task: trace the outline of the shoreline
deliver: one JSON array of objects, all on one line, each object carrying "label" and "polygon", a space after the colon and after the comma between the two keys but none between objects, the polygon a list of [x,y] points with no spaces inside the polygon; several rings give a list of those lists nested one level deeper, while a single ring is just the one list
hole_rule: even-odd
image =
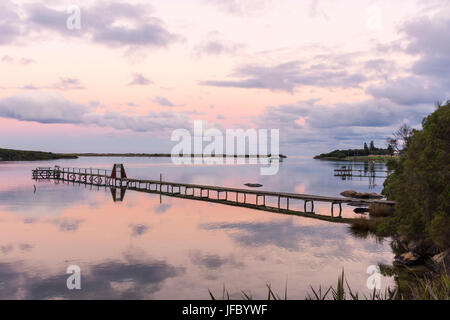
[{"label": "shoreline", "polygon": [[[145,153],[74,153],[75,156],[80,157],[146,157],[153,158],[151,157],[158,158],[156,157],[163,158],[178,157],[183,158],[181,157],[201,158],[199,157],[206,158],[276,158],[277,156],[267,155],[208,155],[198,154],[182,155],[184,154],[177,155],[173,155],[169,153],[157,153],[153,154]],[[278,157],[281,158],[287,158],[287,156],[280,154]]]},{"label": "shoreline", "polygon": [[343,158],[335,157],[322,157],[318,156],[314,157],[315,160],[334,161],[344,161],[348,162],[357,161],[374,161],[385,162],[388,160],[393,159],[397,159],[398,157],[399,156],[378,155],[371,155],[367,156],[347,157]]},{"label": "shoreline", "polygon": [[0,148],[0,162],[11,161],[40,161],[66,159],[77,159],[80,157],[130,157],[153,158],[189,157],[192,158],[277,158],[284,159],[288,157],[280,153],[278,156],[266,155],[205,155],[199,154],[181,155],[173,155],[169,153],[58,153],[38,151],[3,149]]}]

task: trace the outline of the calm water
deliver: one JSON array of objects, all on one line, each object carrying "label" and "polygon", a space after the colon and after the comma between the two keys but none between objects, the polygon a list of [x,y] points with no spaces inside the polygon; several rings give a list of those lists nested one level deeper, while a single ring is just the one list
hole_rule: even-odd
[{"label": "calm water", "polygon": [[[343,267],[351,287],[365,294],[369,292],[366,286],[368,266],[392,262],[393,256],[388,242],[379,243],[374,239],[358,239],[349,234],[347,225],[326,222],[204,202],[127,191],[123,202],[113,202],[110,190],[82,185],[56,184],[52,182],[36,182],[31,179],[31,171],[34,167],[59,165],[75,167],[112,168],[112,163],[124,163],[129,177],[137,177],[158,179],[161,172],[164,180],[244,188],[245,183],[261,183],[268,190],[336,196],[344,190],[353,189],[360,191],[381,192],[383,179],[377,179],[374,186],[370,186],[367,178],[356,178],[348,182],[333,176],[333,170],[343,164],[296,158],[285,159],[276,176],[260,176],[258,165],[209,165],[175,166],[167,159],[115,158],[82,158],[75,160],[40,162],[12,162],[0,164],[0,298],[27,299],[131,298],[144,299],[209,299],[208,289],[221,298],[224,284],[233,298],[240,298],[240,289],[250,293],[256,298],[265,298],[266,284],[270,283],[275,291],[283,293],[287,281],[289,299],[303,299],[311,286],[316,287],[334,285]],[[78,265],[81,269],[81,290],[69,291],[66,286],[68,265]],[[329,215],[329,204],[322,205],[316,204],[316,211]],[[352,207],[344,207],[344,216],[353,217]],[[382,277],[382,287],[393,284],[391,279]],[[35,194],[33,184],[37,187]]]}]

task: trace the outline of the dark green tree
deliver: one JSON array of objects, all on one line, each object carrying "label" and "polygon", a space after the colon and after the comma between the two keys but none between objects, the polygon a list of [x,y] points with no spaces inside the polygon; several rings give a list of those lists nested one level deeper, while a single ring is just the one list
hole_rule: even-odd
[{"label": "dark green tree", "polygon": [[394,217],[389,222],[392,231],[411,240],[420,240],[441,248],[450,248],[450,131],[450,101],[445,104],[438,106],[437,110],[423,120],[423,129],[411,131],[404,126],[398,131],[405,137],[403,149],[399,160],[388,163],[389,168],[395,171],[385,180],[383,193],[390,199],[396,201]]},{"label": "dark green tree", "polygon": [[392,146],[393,145],[388,145],[387,150],[388,154],[391,156],[395,155],[394,154],[394,150]]},{"label": "dark green tree", "polygon": [[369,152],[372,154],[374,153],[376,149],[374,145],[374,142],[372,141],[371,140],[369,148]]},{"label": "dark green tree", "polygon": [[370,152],[368,146],[366,142],[364,144],[364,155],[367,155],[365,156],[369,155]]}]

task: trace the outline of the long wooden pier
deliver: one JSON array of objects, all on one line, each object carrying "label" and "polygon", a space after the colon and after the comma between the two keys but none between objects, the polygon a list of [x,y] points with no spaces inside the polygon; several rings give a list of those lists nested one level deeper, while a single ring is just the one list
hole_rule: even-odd
[{"label": "long wooden pier", "polygon": [[[226,187],[163,181],[159,180],[133,179],[127,177],[122,165],[120,170],[116,170],[116,164],[113,170],[78,168],[62,168],[57,166],[53,168],[37,168],[31,172],[34,180],[51,179],[66,182],[70,182],[122,190],[126,189],[175,197],[212,202],[286,214],[290,214],[311,217],[318,219],[336,222],[349,222],[354,219],[347,219],[342,217],[342,204],[348,204],[369,205],[373,203],[385,204],[391,206],[395,205],[394,201],[360,199],[323,196],[292,193],[245,189]],[[314,213],[314,202],[321,202],[330,203],[331,215],[327,216]],[[294,210],[291,205],[294,200],[303,201],[303,211]],[[268,206],[265,201],[270,198],[274,199],[278,206]],[[248,201],[248,195],[256,198],[255,204]],[[335,216],[335,205],[339,211]]]}]

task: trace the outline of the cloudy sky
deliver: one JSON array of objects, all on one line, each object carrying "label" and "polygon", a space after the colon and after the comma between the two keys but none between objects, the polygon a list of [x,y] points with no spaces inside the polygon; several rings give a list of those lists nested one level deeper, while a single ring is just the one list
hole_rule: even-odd
[{"label": "cloudy sky", "polygon": [[[397,1],[355,0],[255,0],[69,1],[2,0],[0,10],[0,147],[65,152],[169,152],[174,143],[170,141],[171,131],[180,128],[192,130],[193,120],[204,120],[211,126],[222,130],[236,128],[280,129],[281,152],[290,155],[308,155],[336,148],[360,147],[364,141],[374,140],[380,147],[394,129],[404,123],[419,127],[423,117],[433,111],[435,102],[450,99],[450,0],[401,0]],[[76,24],[74,4],[81,10],[80,29]]]}]

